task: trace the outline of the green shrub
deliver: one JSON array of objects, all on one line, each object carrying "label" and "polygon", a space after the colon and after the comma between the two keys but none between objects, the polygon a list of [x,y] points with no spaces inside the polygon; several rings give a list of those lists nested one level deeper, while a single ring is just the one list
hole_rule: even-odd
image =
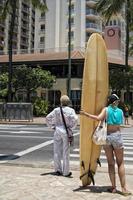
[{"label": "green shrub", "polygon": [[33,114],[38,117],[41,116],[46,116],[48,111],[48,102],[47,101],[40,98],[37,98],[33,104]]}]

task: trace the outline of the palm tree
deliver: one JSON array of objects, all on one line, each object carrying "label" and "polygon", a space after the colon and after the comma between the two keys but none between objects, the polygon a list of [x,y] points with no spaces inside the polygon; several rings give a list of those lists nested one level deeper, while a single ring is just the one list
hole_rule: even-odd
[{"label": "palm tree", "polygon": [[[20,0],[0,0],[0,3],[2,3],[2,6],[0,6],[0,18],[1,20],[5,20],[9,13],[10,15],[11,13],[11,22],[9,28],[9,32],[8,49],[9,60],[8,71],[8,101],[12,102],[12,76],[13,72],[12,61],[12,49],[13,44],[12,44],[14,29],[15,25],[15,21],[17,8],[18,5]],[[45,12],[47,10],[47,6],[46,5],[45,0],[26,0],[30,3],[32,3],[33,7],[39,9],[43,12]]]},{"label": "palm tree", "polygon": [[112,15],[116,15],[121,12],[121,11],[123,7],[124,5],[125,7],[125,13],[126,29],[126,39],[125,56],[125,65],[126,69],[128,66],[129,50],[129,32],[130,34],[129,28],[133,19],[133,4],[132,0],[98,0],[96,4],[96,8],[98,12],[102,14],[102,16],[104,16],[106,20],[106,22],[107,24]]}]

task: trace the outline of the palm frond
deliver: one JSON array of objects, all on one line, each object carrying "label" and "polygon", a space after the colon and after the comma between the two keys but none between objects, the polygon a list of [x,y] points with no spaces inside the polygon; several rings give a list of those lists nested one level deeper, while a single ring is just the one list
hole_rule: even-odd
[{"label": "palm frond", "polygon": [[44,0],[43,1],[39,0],[31,0],[31,2],[34,8],[36,8],[42,11],[43,12],[47,11],[48,9],[46,4]]},{"label": "palm frond", "polygon": [[122,7],[124,4],[126,0],[98,0],[96,4],[96,8],[97,12],[98,12],[103,16],[104,16],[107,22],[108,22],[112,15],[116,15],[121,12]]},{"label": "palm frond", "polygon": [[2,6],[0,8],[0,19],[4,20],[5,19],[6,19],[8,12],[9,14],[10,0],[5,0],[7,1],[2,1],[4,2]]}]

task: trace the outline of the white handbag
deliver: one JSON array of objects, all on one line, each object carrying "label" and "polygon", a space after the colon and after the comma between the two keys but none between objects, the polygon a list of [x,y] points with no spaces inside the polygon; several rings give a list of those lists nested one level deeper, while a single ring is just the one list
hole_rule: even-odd
[{"label": "white handbag", "polygon": [[107,125],[105,121],[104,119],[104,121],[100,121],[93,134],[92,137],[93,142],[97,145],[105,145],[106,144],[107,130]]}]

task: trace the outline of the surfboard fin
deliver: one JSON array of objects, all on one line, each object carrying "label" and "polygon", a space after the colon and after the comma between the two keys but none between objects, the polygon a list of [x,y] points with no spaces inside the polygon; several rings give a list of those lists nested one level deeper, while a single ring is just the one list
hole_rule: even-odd
[{"label": "surfboard fin", "polygon": [[99,158],[97,158],[97,165],[98,163],[101,168],[101,163]]},{"label": "surfboard fin", "polygon": [[95,173],[93,171],[89,170],[88,173],[88,178],[89,176],[92,182],[94,186],[95,184],[94,175]]},{"label": "surfboard fin", "polygon": [[88,174],[88,176],[91,180],[94,186],[95,184],[94,175],[95,173],[93,171],[89,170],[80,176],[80,180],[86,175]]},{"label": "surfboard fin", "polygon": [[84,161],[81,161],[81,166],[85,171],[85,168]]}]

